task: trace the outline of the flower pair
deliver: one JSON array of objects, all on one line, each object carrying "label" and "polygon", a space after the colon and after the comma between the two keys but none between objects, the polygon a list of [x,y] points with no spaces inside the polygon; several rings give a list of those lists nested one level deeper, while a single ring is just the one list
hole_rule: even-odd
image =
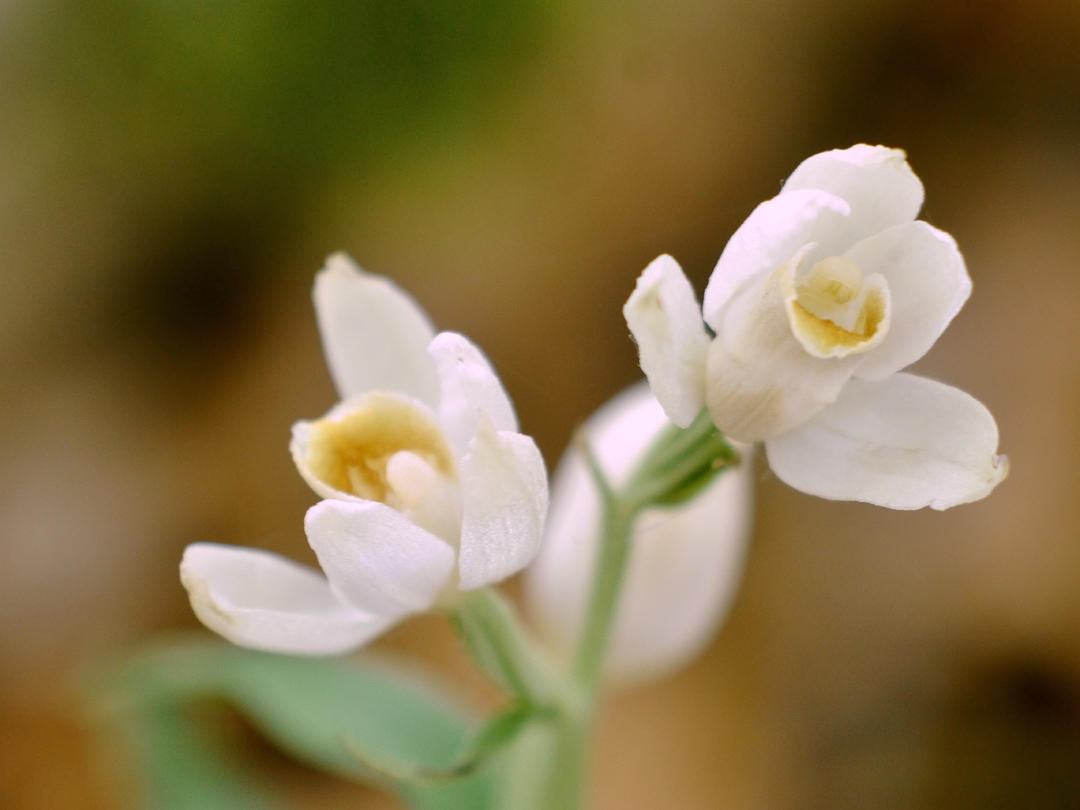
[{"label": "flower pair", "polygon": [[204,624],[235,643],[266,650],[310,654],[332,654],[358,647],[410,614],[453,602],[457,593],[504,579],[529,564],[539,545],[549,496],[544,462],[532,439],[519,433],[513,405],[482,352],[463,336],[449,332],[435,333],[425,313],[407,295],[383,277],[366,274],[341,254],[332,256],[314,284],[315,307],[328,363],[342,401],[322,419],[294,425],[291,452],[301,475],[323,499],[306,513],[305,532],[325,575],[268,551],[203,543],[187,547],[180,572],[195,611]]},{"label": "flower pair", "polygon": [[[624,309],[649,384],[622,393],[589,420],[585,433],[598,463],[614,487],[627,480],[653,440],[670,422],[688,427],[706,406],[715,425],[735,442],[763,442],[773,471],[794,488],[827,498],[865,501],[898,509],[943,508],[985,497],[1008,473],[993,418],[979,402],[955,388],[900,371],[927,352],[967,299],[972,287],[961,256],[950,236],[914,218],[922,205],[923,188],[900,151],[862,145],[813,156],[798,167],[777,197],[760,205],[729,241],[707,286],[703,316],[689,282],[673,259],[663,255],[645,270]],[[518,432],[513,407],[484,355],[460,334],[435,333],[423,311],[398,288],[337,255],[316,278],[315,303],[328,364],[343,401],[320,420],[295,425],[291,450],[301,475],[324,500],[309,509],[304,527],[325,575],[266,551],[198,543],[186,550],[180,574],[203,623],[237,644],[282,652],[328,654],[358,647],[410,614],[454,603],[457,593],[501,580],[525,567],[544,546],[526,581],[526,598],[552,648],[568,653],[582,630],[601,532],[601,500],[579,451],[571,448],[560,465],[546,531],[548,492],[544,464],[532,440]],[[707,642],[734,594],[749,531],[750,479],[746,461],[724,473],[687,504],[641,513],[633,527],[632,549],[607,656],[607,674],[626,682],[675,670]]]},{"label": "flower pair", "polygon": [[998,429],[988,410],[961,390],[901,371],[928,351],[971,294],[971,282],[953,238],[916,218],[923,202],[923,187],[900,150],[861,145],[811,156],[794,171],[776,197],[759,205],[728,242],[708,283],[701,309],[686,277],[672,257],[662,255],[645,270],[623,311],[639,348],[641,365],[670,419],[687,426],[705,405],[717,427],[735,441],[763,441],[772,470],[792,487],[826,498],[864,501],[897,509],[944,508],[985,497],[1007,474],[1007,459],[997,455]]}]

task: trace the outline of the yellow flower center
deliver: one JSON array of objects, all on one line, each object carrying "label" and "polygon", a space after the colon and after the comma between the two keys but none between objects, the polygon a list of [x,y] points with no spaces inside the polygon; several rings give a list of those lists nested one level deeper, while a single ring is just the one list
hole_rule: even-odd
[{"label": "yellow flower center", "polygon": [[890,311],[888,288],[883,277],[875,275],[865,279],[857,263],[846,257],[834,256],[817,263],[794,287],[794,295],[788,298],[788,316],[793,333],[807,351],[817,357],[841,357],[865,351],[879,344],[888,328]]},{"label": "yellow flower center", "polygon": [[[312,474],[325,484],[339,491],[355,495],[366,500],[380,501],[400,510],[399,499],[401,495],[388,477],[388,466],[393,479],[395,469],[400,467],[407,471],[426,468],[451,481],[456,481],[456,462],[442,430],[431,416],[406,399],[392,394],[373,393],[365,396],[355,408],[339,420],[324,419],[311,423],[306,462]],[[408,453],[393,465],[391,461],[398,453]]]}]

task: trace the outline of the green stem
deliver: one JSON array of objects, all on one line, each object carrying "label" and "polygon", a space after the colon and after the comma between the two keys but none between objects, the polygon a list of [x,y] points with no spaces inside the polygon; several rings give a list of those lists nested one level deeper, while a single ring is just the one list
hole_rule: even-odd
[{"label": "green stem", "polygon": [[545,655],[525,631],[512,605],[495,588],[483,587],[463,594],[461,601],[451,613],[451,618],[482,670],[507,692],[537,706],[551,706],[556,700],[561,687]]},{"label": "green stem", "polygon": [[617,607],[618,598],[629,558],[631,529],[639,510],[613,494],[604,498],[604,518],[602,538],[597,559],[591,596],[573,667],[573,679],[591,700],[597,692],[604,658]]},{"label": "green stem", "polygon": [[573,662],[571,677],[558,721],[550,787],[544,810],[580,810],[584,807],[592,726],[600,687],[605,656],[616,617],[620,595],[630,557],[632,528],[639,514],[650,506],[671,506],[689,501],[725,468],[738,462],[738,455],[703,411],[688,430],[673,428],[660,435],[623,488],[614,491],[583,435],[577,442],[600,496],[603,513],[602,531],[585,621]]},{"label": "green stem", "polygon": [[583,441],[581,449],[600,493],[603,511],[603,531],[594,570],[593,581],[585,622],[573,663],[571,679],[556,730],[556,748],[552,763],[553,772],[545,807],[549,810],[582,810],[585,801],[591,734],[605,654],[616,615],[619,596],[630,554],[630,539],[634,521],[641,508],[612,490],[589,447]]}]

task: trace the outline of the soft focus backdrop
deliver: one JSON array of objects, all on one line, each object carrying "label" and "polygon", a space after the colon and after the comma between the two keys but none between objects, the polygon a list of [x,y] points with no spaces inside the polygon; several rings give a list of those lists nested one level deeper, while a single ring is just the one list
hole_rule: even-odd
[{"label": "soft focus backdrop", "polygon": [[[0,769],[0,808],[84,810],[120,807],[124,797],[73,697],[73,671],[168,630],[195,626],[176,572],[182,546],[198,539],[265,547],[311,562],[300,521],[313,499],[286,453],[290,423],[323,413],[335,399],[321,356],[308,289],[325,255],[340,248],[409,289],[442,327],[466,332],[487,350],[552,467],[577,422],[640,374],[620,309],[639,271],[661,251],[680,259],[700,291],[730,232],[808,154],[861,141],[905,148],[928,190],[923,217],[957,237],[976,285],[972,300],[917,370],[968,390],[996,414],[1013,474],[989,500],[945,513],[892,513],[865,505],[823,502],[789,490],[761,469],[754,544],[732,616],[704,658],[672,680],[612,698],[602,721],[595,789],[597,809],[1071,808],[1080,806],[1080,91],[1080,5],[1064,0],[715,0],[407,0],[356,2],[325,0],[7,0],[0,8]],[[302,769],[236,723],[233,733],[247,769],[303,808],[389,808],[387,796]],[[442,666],[477,703],[492,699],[439,618],[409,622],[380,646]]]}]

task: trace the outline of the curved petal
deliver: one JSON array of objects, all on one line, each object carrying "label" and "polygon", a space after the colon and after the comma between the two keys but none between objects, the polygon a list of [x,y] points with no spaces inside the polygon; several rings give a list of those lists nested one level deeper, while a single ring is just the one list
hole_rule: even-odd
[{"label": "curved petal", "polygon": [[478,412],[482,412],[497,430],[517,432],[518,424],[513,406],[497,375],[483,352],[463,335],[451,332],[442,332],[433,339],[428,348],[438,374],[441,389],[439,419],[459,457],[463,456],[478,427]]},{"label": "curved petal", "polygon": [[703,304],[704,319],[714,331],[719,331],[721,313],[733,296],[749,281],[757,276],[774,271],[804,245],[811,242],[820,243],[839,228],[851,212],[848,203],[831,193],[815,190],[801,190],[782,194],[758,205],[728,241],[706,287]]},{"label": "curved petal", "polygon": [[863,501],[895,509],[946,508],[984,498],[1008,474],[1007,458],[997,455],[998,433],[994,418],[981,403],[960,390],[929,379],[901,373],[877,383],[851,379],[838,400],[801,427],[765,442],[770,465],[780,479],[800,491],[828,499]]},{"label": "curved petal", "polygon": [[461,465],[463,513],[459,558],[460,588],[467,590],[504,579],[525,567],[533,558],[539,547],[548,506],[548,492],[546,470],[542,456],[531,438],[520,434],[496,430],[482,419],[480,426]]},{"label": "curved petal", "polygon": [[860,144],[846,149],[823,152],[808,158],[797,168],[784,184],[781,195],[815,189],[830,192],[850,204],[851,214],[827,239],[819,238],[825,256],[841,254],[857,242],[890,227],[914,220],[922,205],[924,194],[922,183],[909,166],[903,150]]},{"label": "curved petal", "polygon": [[435,333],[427,316],[411,297],[386,278],[364,272],[346,254],[338,253],[328,257],[326,267],[317,274],[313,294],[318,324],[329,369],[342,400],[372,390],[399,392],[418,399],[435,408],[439,401],[438,381],[427,348]]},{"label": "curved petal", "polygon": [[265,550],[197,542],[186,547],[180,567],[180,575],[196,615],[206,626],[237,645],[282,653],[324,655],[342,653],[363,645],[386,630],[393,621],[357,610],[341,603],[333,593],[326,578],[313,569]]},{"label": "curved petal", "polygon": [[835,400],[865,355],[851,354],[845,357],[816,357],[807,352],[793,333],[786,309],[787,303],[795,294],[795,274],[811,246],[807,245],[774,273],[741,292],[728,306],[720,328],[709,350],[706,369],[706,403],[715,425],[730,438],[746,442],[764,440],[781,434],[801,424]]},{"label": "curved petal", "polygon": [[454,551],[447,543],[414,524],[397,511],[382,503],[324,500],[308,510],[305,519],[307,537],[334,590],[343,601],[361,610],[391,618],[425,610],[433,604],[452,575],[455,559]]},{"label": "curved petal", "polygon": [[[738,471],[726,473],[688,505],[673,509],[648,511],[638,519],[633,536],[633,548],[605,667],[606,677],[625,683],[660,676],[686,663],[708,643],[732,599],[740,577],[750,521],[750,465],[744,464]],[[525,594],[531,612],[549,643],[564,656],[571,655],[583,623],[599,541],[601,515],[599,498],[578,451],[571,449],[563,456],[554,479],[552,506],[540,554],[525,574]],[[645,385],[629,388],[597,411],[586,425],[589,441],[602,467],[614,482],[622,480],[658,432],[668,424],[665,414]]]},{"label": "curved petal", "polygon": [[671,256],[663,255],[652,262],[639,277],[636,287],[623,309],[623,314],[638,346],[640,366],[648,378],[653,392],[672,421],[681,427],[689,427],[704,405],[705,359],[710,339],[705,329],[693,289],[679,265]]},{"label": "curved petal", "polygon": [[864,273],[879,273],[885,278],[889,288],[892,312],[889,331],[880,345],[868,353],[856,372],[856,376],[870,380],[884,379],[921,358],[932,346],[970,296],[972,286],[963,258],[951,236],[921,221],[915,221],[894,227],[855,245],[846,255],[857,263]]}]

